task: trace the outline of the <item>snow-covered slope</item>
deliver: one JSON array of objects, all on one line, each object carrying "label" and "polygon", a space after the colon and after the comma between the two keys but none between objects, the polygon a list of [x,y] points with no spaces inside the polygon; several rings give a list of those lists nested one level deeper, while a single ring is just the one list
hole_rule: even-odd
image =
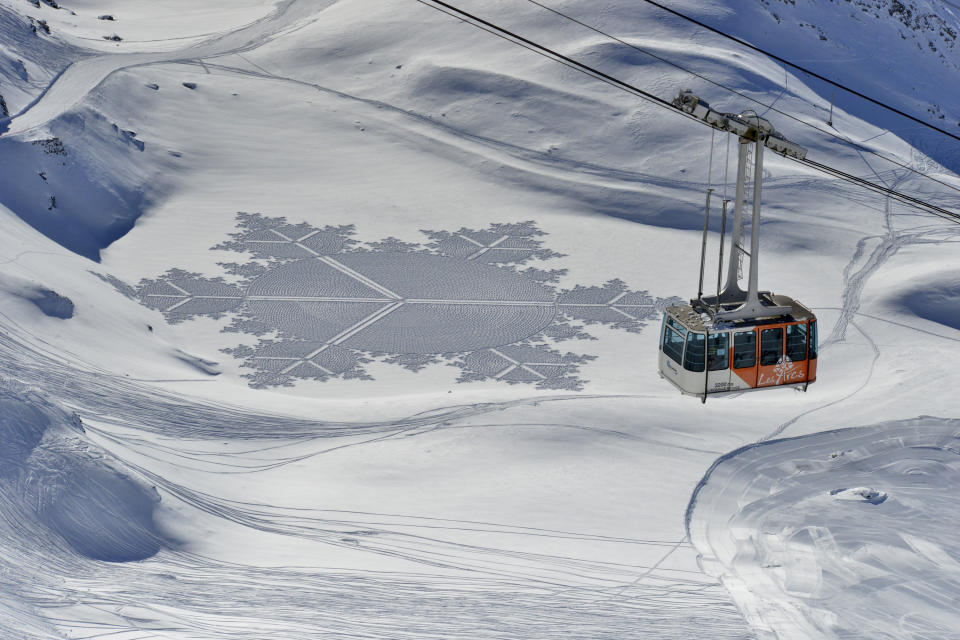
[{"label": "snow-covered slope", "polygon": [[[944,637],[959,621],[945,602],[957,596],[951,565],[949,482],[956,450],[942,440],[958,410],[950,355],[959,339],[955,226],[774,156],[765,162],[762,286],[797,297],[818,313],[823,340],[818,382],[805,394],[783,389],[699,402],[680,396],[656,375],[657,322],[665,304],[694,292],[704,189],[732,195],[724,137],[412,0],[79,2],[69,5],[0,0],[0,85],[10,116],[0,121],[0,445],[0,536],[3,540],[0,627],[12,637],[153,636],[175,638],[555,638]],[[814,81],[643,2],[548,4],[709,78],[709,82],[523,1],[464,0],[461,7],[669,99],[687,86],[724,111],[754,108],[751,97],[798,118],[763,112],[787,137],[808,147],[811,158],[954,209],[960,207],[951,145],[939,145],[864,105],[837,97],[832,138],[821,131],[830,95]],[[855,2],[677,3],[671,6],[811,67],[844,53],[846,62],[816,68],[921,116],[936,104],[949,124],[951,46],[920,50],[898,16],[876,9],[849,19]],[[856,464],[830,460],[837,439],[873,437],[884,447],[857,446]],[[849,506],[875,518],[869,543],[850,544]],[[939,4],[909,9],[935,13],[954,28],[953,10]],[[874,582],[910,579],[909,599]],[[876,549],[895,549],[896,562],[877,558]],[[942,102],[923,96],[940,81]],[[878,40],[891,54],[869,57]]]},{"label": "snow-covered slope", "polygon": [[688,512],[691,539],[703,553],[702,564],[721,574],[755,628],[786,638],[835,637],[910,638],[958,638],[954,609],[960,572],[956,539],[945,522],[952,517],[958,475],[957,421],[925,417],[859,428],[837,430],[752,446],[721,458],[704,480]]},{"label": "snow-covered slope", "polygon": [[[960,66],[960,9],[955,3],[936,0],[847,0],[827,2],[774,0],[737,7],[735,12],[729,12],[714,24],[788,60],[960,137],[960,112],[955,78]],[[957,141],[809,76],[804,81],[819,93],[819,99],[810,104],[809,114],[819,113],[820,121],[825,121],[831,99],[840,107],[892,132],[922,152],[956,172],[960,163]]]}]

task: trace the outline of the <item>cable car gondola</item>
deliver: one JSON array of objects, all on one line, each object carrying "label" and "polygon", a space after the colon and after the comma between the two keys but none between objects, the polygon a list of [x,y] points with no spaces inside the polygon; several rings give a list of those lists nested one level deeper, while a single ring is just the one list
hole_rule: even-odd
[{"label": "cable car gondola", "polygon": [[[720,289],[726,221],[727,200],[723,201],[719,263],[716,296],[703,296],[704,267],[712,188],[707,193],[698,296],[687,304],[671,306],[665,310],[659,342],[659,373],[685,394],[701,396],[703,403],[709,394],[770,388],[780,386],[800,386],[804,390],[817,378],[817,327],[815,315],[803,304],[789,297],[758,290],[762,155],[765,148],[786,156],[804,159],[807,150],[779,135],[768,122],[754,113],[728,114],[715,111],[690,91],[682,91],[672,104],[716,128],[738,136],[739,148],[734,213],[726,285]],[[750,145],[755,147],[750,252],[742,247],[747,155]],[[743,255],[751,259],[747,291],[741,290],[737,270]]]}]

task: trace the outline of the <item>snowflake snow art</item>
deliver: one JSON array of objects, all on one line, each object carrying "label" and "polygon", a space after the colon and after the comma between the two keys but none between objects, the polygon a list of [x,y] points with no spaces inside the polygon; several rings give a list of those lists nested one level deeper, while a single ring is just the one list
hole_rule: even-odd
[{"label": "snowflake snow art", "polygon": [[224,351],[242,360],[252,387],[291,385],[297,380],[371,379],[364,366],[375,359],[414,371],[442,362],[462,369],[459,382],[488,379],[535,384],[538,388],[580,390],[583,385],[578,366],[596,356],[557,351],[553,346],[568,339],[594,339],[583,325],[601,323],[635,333],[677,300],[654,299],[644,291],[630,291],[619,279],[597,286],[558,290],[555,283],[565,271],[518,267],[531,259],[548,260],[563,256],[543,247],[538,237],[544,235],[533,222],[491,225],[485,230],[423,231],[429,241],[418,245],[390,238],[368,244],[354,240],[354,225],[318,228],[277,217],[239,213],[237,233],[215,248],[253,255],[246,263],[220,263],[236,282],[173,269],[157,279],[143,280],[135,291],[142,303],[163,313],[172,324],[198,316],[220,317],[229,314],[232,320],[222,331],[252,334],[261,338],[256,345],[233,347]]}]

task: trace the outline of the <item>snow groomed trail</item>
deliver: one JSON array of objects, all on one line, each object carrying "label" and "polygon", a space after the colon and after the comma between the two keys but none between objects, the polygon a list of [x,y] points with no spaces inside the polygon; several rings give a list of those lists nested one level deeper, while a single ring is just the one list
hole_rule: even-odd
[{"label": "snow groomed trail", "polygon": [[282,0],[273,11],[259,20],[234,31],[209,37],[202,42],[172,51],[106,54],[75,61],[57,74],[37,98],[20,112],[0,121],[0,135],[17,135],[40,128],[73,108],[108,77],[117,71],[145,65],[168,62],[185,62],[217,57],[250,50],[304,26],[317,18],[322,9],[332,4],[334,0]]}]

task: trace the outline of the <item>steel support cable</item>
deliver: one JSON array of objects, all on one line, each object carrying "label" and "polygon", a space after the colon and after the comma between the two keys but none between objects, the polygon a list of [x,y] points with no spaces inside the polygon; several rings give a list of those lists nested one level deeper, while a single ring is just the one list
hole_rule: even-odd
[{"label": "steel support cable", "polygon": [[616,87],[646,99],[662,106],[673,108],[672,103],[653,94],[636,87],[560,53],[458,8],[441,0],[415,0],[425,5],[461,19],[465,18],[468,23],[544,56],[561,62],[570,67],[602,80]]},{"label": "steel support cable", "polygon": [[810,128],[818,132],[870,154],[917,175],[960,193],[960,188],[926,174],[908,165],[873,150],[861,147],[860,144],[829,130],[821,128],[816,125],[761,101],[744,93],[663,57],[602,30],[565,13],[544,4],[536,0],[524,0],[530,3],[607,38],[617,42],[700,79],[706,82]]},{"label": "steel support cable", "polygon": [[[677,108],[670,102],[655,95],[566,56],[544,46],[467,12],[441,0],[415,0],[419,3],[481,29],[491,34],[602,81],[614,87],[649,101],[659,106],[667,107],[669,111],[706,126],[710,125]],[[879,193],[893,197],[899,201],[960,225],[960,215],[919,199],[822,164],[807,159],[787,158],[833,176]]]},{"label": "steel support cable", "polygon": [[956,223],[960,224],[960,214],[948,210],[920,199],[859,177],[829,166],[809,159],[789,158],[796,162],[874,191],[883,195],[889,196],[905,204],[924,209],[929,213]]},{"label": "steel support cable", "polygon": [[897,108],[884,103],[860,92],[803,67],[743,40],[693,18],[653,0],[642,0],[684,20],[688,21],[710,31],[760,53],[768,57],[807,74],[880,107],[940,133],[960,142],[960,137],[924,121]]}]

